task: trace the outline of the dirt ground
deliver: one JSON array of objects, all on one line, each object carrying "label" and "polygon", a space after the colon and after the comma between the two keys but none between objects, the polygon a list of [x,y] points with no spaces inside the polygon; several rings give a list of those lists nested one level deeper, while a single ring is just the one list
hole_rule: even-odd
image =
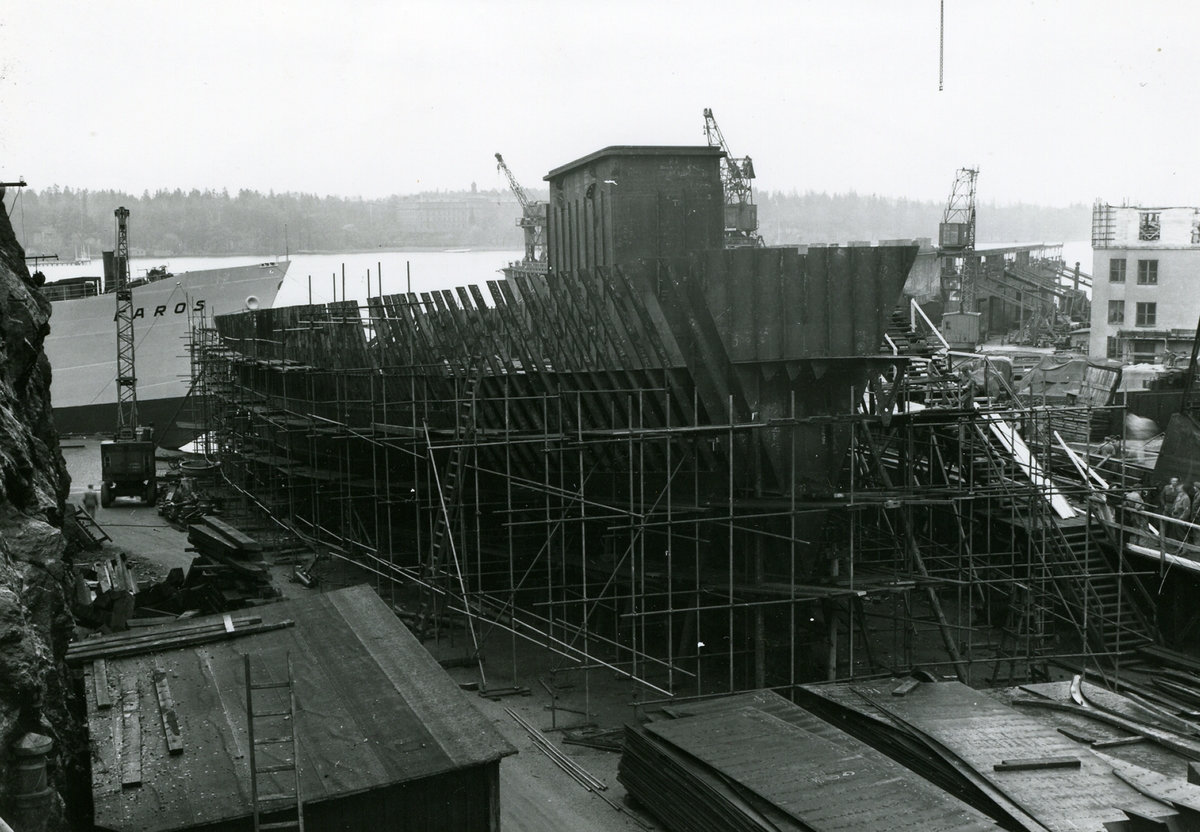
[{"label": "dirt ground", "polygon": [[[501,827],[510,832],[615,832],[660,828],[649,816],[626,805],[624,788],[616,781],[618,753],[559,743],[560,732],[548,730],[589,721],[606,728],[616,728],[633,717],[630,684],[608,671],[557,673],[556,705],[576,711],[591,710],[590,720],[574,712],[548,710],[552,696],[538,680],[551,681],[552,658],[543,647],[509,639],[504,633],[490,636],[483,667],[490,690],[518,687],[529,688],[529,696],[508,695],[495,702],[468,691],[465,695],[520,752],[501,763]],[[185,534],[172,527],[153,508],[135,500],[119,499],[109,508],[98,508],[96,521],[113,539],[108,546],[124,550],[138,580],[161,580],[173,566],[187,569],[193,560]],[[603,794],[622,808],[620,812],[576,782],[544,755],[506,709],[511,709],[542,730],[569,757],[608,786]],[[64,439],[62,448],[72,480],[70,501],[79,506],[89,483],[100,486],[99,439]],[[289,581],[290,563],[273,565],[274,582],[287,598],[374,580],[370,574],[344,567],[324,570],[322,584],[311,590]],[[426,645],[438,659],[465,656],[466,634],[460,631]],[[447,671],[459,684],[479,683],[479,669],[462,667]]]}]

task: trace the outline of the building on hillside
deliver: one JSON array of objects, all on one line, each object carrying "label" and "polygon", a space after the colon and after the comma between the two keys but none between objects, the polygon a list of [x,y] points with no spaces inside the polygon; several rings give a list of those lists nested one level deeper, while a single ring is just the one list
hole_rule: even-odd
[{"label": "building on hillside", "polygon": [[1092,236],[1094,274],[1090,354],[1135,363],[1162,363],[1165,357],[1190,355],[1200,309],[1200,208],[1170,207],[1115,206],[1097,202],[1093,209]]}]

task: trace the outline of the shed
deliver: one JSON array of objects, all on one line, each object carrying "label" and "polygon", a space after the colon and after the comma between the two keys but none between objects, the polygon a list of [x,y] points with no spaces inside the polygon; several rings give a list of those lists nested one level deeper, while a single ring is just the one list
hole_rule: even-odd
[{"label": "shed", "polygon": [[[499,762],[516,751],[474,707],[445,672],[368,586],[360,586],[255,608],[262,626],[244,636],[89,663],[86,681],[96,830],[149,832],[173,830],[250,830],[252,809],[248,748],[244,654],[250,655],[254,683],[285,681],[290,653],[296,705],[295,724],[306,827],[320,830],[499,829]],[[164,681],[182,742],[182,753],[169,754],[166,708],[159,707]],[[186,627],[223,622],[221,615],[186,622]],[[129,764],[141,765],[138,777],[129,777]],[[162,634],[178,633],[183,625],[171,625]]]}]

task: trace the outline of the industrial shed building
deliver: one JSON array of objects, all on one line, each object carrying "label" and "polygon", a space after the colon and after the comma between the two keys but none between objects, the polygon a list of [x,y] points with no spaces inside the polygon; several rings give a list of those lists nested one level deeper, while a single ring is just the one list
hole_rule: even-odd
[{"label": "industrial shed building", "polygon": [[[86,683],[91,744],[95,829],[117,832],[251,830],[252,801],[249,769],[244,654],[251,655],[254,683],[286,680],[288,654],[292,660],[301,782],[306,828],[325,830],[499,830],[499,761],[516,750],[487,722],[430,655],[368,586],[360,586],[257,608],[252,614],[277,628],[203,644],[107,660],[102,668],[90,662]],[[184,750],[170,754],[160,688],[165,679]],[[138,777],[130,778],[129,766],[140,762]]]}]

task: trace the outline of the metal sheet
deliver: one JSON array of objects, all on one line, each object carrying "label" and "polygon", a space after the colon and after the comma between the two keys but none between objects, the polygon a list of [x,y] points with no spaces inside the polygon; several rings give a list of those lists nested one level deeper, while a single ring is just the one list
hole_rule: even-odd
[{"label": "metal sheet", "polygon": [[870,749],[835,743],[756,708],[743,708],[730,713],[650,724],[647,729],[776,805],[807,826],[817,830],[885,831],[906,829],[976,830],[995,829],[995,824],[946,794],[918,787],[916,775]]},{"label": "metal sheet", "polygon": [[[1091,830],[1105,832],[1104,823],[1125,821],[1124,806],[1149,816],[1161,816],[1165,808],[1112,776],[1109,764],[1050,727],[959,683],[924,684],[903,698],[890,697],[890,688],[863,686],[854,687],[882,709],[928,737],[960,759],[1050,830]],[[992,766],[1005,760],[1065,756],[1079,756],[1081,768],[1034,771],[995,772]]]}]

